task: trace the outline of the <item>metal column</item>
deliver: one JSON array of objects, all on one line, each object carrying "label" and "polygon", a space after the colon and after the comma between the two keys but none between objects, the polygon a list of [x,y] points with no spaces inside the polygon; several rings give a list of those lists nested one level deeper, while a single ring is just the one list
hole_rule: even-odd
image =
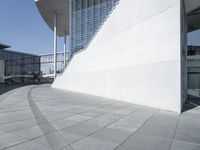
[{"label": "metal column", "polygon": [[66,33],[65,31],[64,40],[64,59],[63,57],[64,61],[64,70],[66,67],[66,54],[67,50],[66,43]]},{"label": "metal column", "polygon": [[57,14],[55,11],[54,18],[54,80],[56,78],[57,74]]},{"label": "metal column", "polygon": [[68,55],[68,59],[67,57],[68,61],[71,59],[72,51],[72,43],[71,45],[72,41],[72,0],[69,0],[69,44]]}]

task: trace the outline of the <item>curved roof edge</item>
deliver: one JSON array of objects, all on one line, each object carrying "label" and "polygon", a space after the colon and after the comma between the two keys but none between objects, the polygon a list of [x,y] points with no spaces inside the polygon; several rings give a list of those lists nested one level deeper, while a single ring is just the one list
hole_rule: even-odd
[{"label": "curved roof edge", "polygon": [[[69,26],[70,20],[69,22],[70,14],[70,5],[69,7],[70,0],[35,0],[36,5],[41,15],[45,21],[48,26],[53,30],[54,30],[54,17],[55,11],[57,14],[57,35],[63,37],[61,36],[69,35]],[[191,32],[200,29],[200,0],[184,0],[185,4],[185,9],[187,16],[188,14],[187,20],[188,18],[188,32]]]},{"label": "curved roof edge", "polygon": [[184,0],[185,2],[185,10],[187,15],[188,25],[188,32],[192,32],[196,30],[200,29],[200,0]]},{"label": "curved roof edge", "polygon": [[200,8],[200,0],[184,0],[185,2],[185,9],[186,13],[189,13],[195,11]]},{"label": "curved roof edge", "polygon": [[63,37],[61,36],[69,35],[69,0],[35,0],[36,5],[41,15],[48,26],[53,30],[54,30],[54,14],[57,13],[57,35]]}]

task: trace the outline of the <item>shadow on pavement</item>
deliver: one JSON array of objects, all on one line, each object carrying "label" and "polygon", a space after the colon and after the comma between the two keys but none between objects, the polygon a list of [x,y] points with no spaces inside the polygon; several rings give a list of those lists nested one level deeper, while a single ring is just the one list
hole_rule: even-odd
[{"label": "shadow on pavement", "polygon": [[24,85],[17,84],[13,85],[10,85],[0,84],[0,95],[1,95],[11,90],[24,86]]},{"label": "shadow on pavement", "polygon": [[193,99],[189,99],[184,105],[183,111],[181,112],[185,112],[200,106],[200,98],[191,98]]},{"label": "shadow on pavement", "polygon": [[64,138],[59,134],[58,134],[56,129],[48,120],[42,113],[41,111],[33,99],[31,92],[36,87],[34,87],[30,89],[27,96],[28,96],[28,101],[29,105],[37,123],[37,124],[43,133],[45,139],[48,145],[52,150],[59,149],[64,148],[62,147],[67,146],[64,144],[65,142]]}]

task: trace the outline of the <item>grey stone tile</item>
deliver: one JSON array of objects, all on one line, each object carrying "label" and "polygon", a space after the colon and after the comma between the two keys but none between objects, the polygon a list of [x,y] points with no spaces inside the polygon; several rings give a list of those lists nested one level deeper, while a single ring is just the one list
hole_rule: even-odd
[{"label": "grey stone tile", "polygon": [[72,148],[75,150],[114,150],[114,148],[118,145],[110,142],[108,142],[92,138],[88,138],[90,137],[86,138],[76,143],[72,144]]},{"label": "grey stone tile", "polygon": [[62,130],[57,132],[63,137],[66,144],[71,144],[76,142],[85,137],[83,136],[81,136],[76,134],[68,133]]},{"label": "grey stone tile", "polygon": [[38,126],[34,126],[36,127],[27,128],[20,130],[18,130],[14,132],[11,132],[14,134],[29,140],[42,136],[44,134]]},{"label": "grey stone tile", "polygon": [[22,143],[15,146],[10,147],[5,149],[6,150],[50,150],[50,149],[41,145],[31,141],[27,141],[29,142]]},{"label": "grey stone tile", "polygon": [[87,121],[88,124],[95,125],[101,128],[104,127],[105,127],[117,121],[116,120],[116,119],[113,118],[113,116],[109,116],[105,115],[107,116],[101,116],[91,120]]},{"label": "grey stone tile", "polygon": [[195,144],[191,143],[184,142],[180,141],[173,141],[171,147],[171,149],[169,150],[200,150],[200,145]]},{"label": "grey stone tile", "polygon": [[64,139],[58,132],[53,132],[55,133],[51,133],[35,139],[33,140],[32,141],[37,143],[48,148],[52,150],[58,150],[66,146],[67,146],[67,145]]},{"label": "grey stone tile", "polygon": [[143,107],[140,105],[133,104],[135,105],[128,103],[128,107],[127,105],[125,109],[128,110],[132,110],[130,111],[135,112],[141,109]]},{"label": "grey stone tile", "polygon": [[98,108],[98,110],[103,112],[110,113],[115,109],[109,108],[106,106],[104,107]]},{"label": "grey stone tile", "polygon": [[74,150],[70,147],[72,146],[68,146],[61,149],[62,150]]},{"label": "grey stone tile", "polygon": [[86,136],[90,134],[99,130],[100,130],[100,127],[96,125],[84,123],[85,124],[78,124],[68,128],[62,130],[65,132],[79,135],[84,136]]},{"label": "grey stone tile", "polygon": [[119,114],[115,114],[110,113],[106,114],[100,117],[107,119],[106,118],[108,119],[117,120],[118,120],[124,117],[126,115]]},{"label": "grey stone tile", "polygon": [[14,118],[15,117],[19,117],[21,115],[28,115],[32,116],[32,112],[31,111],[26,109],[21,109],[23,110],[16,111],[12,111],[4,113],[1,112],[0,114],[0,118],[3,119],[5,116],[6,118],[10,117]]},{"label": "grey stone tile", "polygon": [[122,130],[128,131],[131,132],[135,132],[141,125],[142,124],[137,124],[133,123],[128,120],[124,119],[122,119],[120,120],[115,123],[114,123],[107,127],[110,128]]},{"label": "grey stone tile", "polygon": [[106,111],[95,109],[97,110],[90,111],[90,113],[93,113],[95,115],[100,116],[105,114],[109,112],[104,112]]},{"label": "grey stone tile", "polygon": [[185,119],[187,118],[181,118],[178,125],[178,129],[184,130],[197,131],[199,130],[200,132],[200,119],[198,120],[199,119],[189,118]]},{"label": "grey stone tile", "polygon": [[107,142],[111,142],[114,143],[119,144],[121,143],[131,135],[131,132],[126,131],[122,130],[115,129],[109,128],[105,128],[91,135],[90,137],[99,139]]},{"label": "grey stone tile", "polygon": [[161,113],[161,112],[159,113],[151,118],[151,119],[146,122],[147,125],[164,126],[162,127],[174,128],[176,127],[179,120],[180,115],[175,113],[169,114],[165,112],[164,114],[163,112]]},{"label": "grey stone tile", "polygon": [[101,116],[101,114],[99,115],[95,113],[91,112],[86,112],[81,114],[82,115],[88,116],[95,117]]},{"label": "grey stone tile", "polygon": [[43,134],[47,134],[51,133],[56,132],[56,128],[51,124],[51,122],[44,124],[40,124],[39,127]]},{"label": "grey stone tile", "polygon": [[159,126],[143,125],[137,132],[137,134],[145,135],[150,136],[160,137],[165,138],[172,139],[175,133],[175,128],[168,128],[160,126]]},{"label": "grey stone tile", "polygon": [[69,111],[66,112],[58,113],[57,113],[53,115],[49,115],[49,114],[44,117],[49,121],[55,121],[60,120],[73,115],[73,113]]},{"label": "grey stone tile", "polygon": [[176,140],[180,140],[181,141],[193,143],[200,144],[200,131],[198,130],[199,131],[195,130],[191,131],[192,130],[183,130],[177,129],[176,131],[175,138]]},{"label": "grey stone tile", "polygon": [[118,147],[116,150],[169,150],[170,146],[170,140],[166,139],[153,137],[147,136],[134,136],[132,137]]},{"label": "grey stone tile", "polygon": [[61,119],[63,120],[54,121],[50,123],[55,127],[56,130],[60,130],[77,124],[79,123],[77,122],[65,119]]},{"label": "grey stone tile", "polygon": [[30,120],[21,121],[7,124],[1,125],[0,124],[0,129],[7,132],[11,132],[14,131],[19,130],[30,127],[37,125],[36,121],[34,119],[30,119]]},{"label": "grey stone tile", "polygon": [[142,124],[152,117],[154,113],[143,110],[138,110],[140,111],[137,111],[133,113],[129,114],[127,118],[129,118],[129,120],[133,120],[131,121],[137,124]]},{"label": "grey stone tile", "polygon": [[32,115],[28,115],[24,114],[25,115],[14,115],[10,116],[6,117],[8,116],[2,117],[0,119],[0,124],[12,123],[13,122],[21,121],[33,118],[33,116]]},{"label": "grey stone tile", "polygon": [[119,110],[115,110],[110,113],[116,114],[127,115],[133,111],[121,109],[117,109]]},{"label": "grey stone tile", "polygon": [[181,117],[185,118],[189,118],[192,119],[190,118],[195,119],[199,120],[200,118],[200,109],[198,106],[197,108],[191,109],[185,112],[184,111],[182,115],[181,116]]},{"label": "grey stone tile", "polygon": [[156,108],[146,106],[142,106],[141,109],[141,111],[148,113],[153,113],[153,114],[158,112],[158,109]]},{"label": "grey stone tile", "polygon": [[44,124],[48,123],[49,122],[45,117],[40,115],[41,116],[35,116],[37,117],[33,119],[35,120],[37,125]]},{"label": "grey stone tile", "polygon": [[75,115],[67,118],[65,119],[78,122],[81,122],[89,120],[93,118],[94,117],[89,116],[79,115]]},{"label": "grey stone tile", "polygon": [[[143,149],[154,150],[165,149],[169,148],[169,144],[180,116],[180,115],[172,112],[160,110],[144,106],[134,105],[128,103],[101,98],[68,91],[67,92],[59,90],[52,89],[48,86],[41,85],[36,87],[32,92],[33,101],[31,103],[27,98],[27,93],[32,86],[24,89],[19,89],[4,101],[0,106],[0,146],[5,147],[6,140],[12,143],[7,145],[11,145],[10,149],[32,149],[35,141],[37,143],[35,147],[38,149],[72,150],[68,144],[72,144],[74,149],[94,150],[111,149],[116,148],[123,140],[128,140],[118,147],[118,149],[129,150],[145,150]],[[179,122],[175,138],[172,144],[172,150],[181,149],[181,145],[183,145],[183,149],[195,149],[199,148],[200,138],[199,134],[200,128],[200,108],[195,108],[183,113]],[[7,137],[3,136],[9,133],[6,132],[10,132],[14,133]],[[23,141],[23,140],[31,139],[33,141]],[[4,139],[3,145],[1,139]],[[26,119],[31,117],[34,119]],[[20,138],[23,142],[21,143]],[[34,114],[33,117],[32,110]]]},{"label": "grey stone tile", "polygon": [[7,132],[0,130],[0,135],[3,134],[5,134]]},{"label": "grey stone tile", "polygon": [[6,148],[12,146],[26,141],[26,140],[22,138],[10,133],[8,133],[0,135],[0,149]]}]

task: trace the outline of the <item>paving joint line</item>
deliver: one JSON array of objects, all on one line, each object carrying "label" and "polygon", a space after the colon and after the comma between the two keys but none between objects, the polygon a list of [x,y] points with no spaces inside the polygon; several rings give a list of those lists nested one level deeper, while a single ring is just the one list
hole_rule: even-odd
[{"label": "paving joint line", "polygon": [[172,139],[171,138],[170,143],[169,150],[171,150],[173,141],[174,141],[175,136],[177,132],[178,126],[180,122],[181,115],[179,115],[179,118],[176,126],[175,129]]},{"label": "paving joint line", "polygon": [[133,136],[137,133],[140,128],[142,127],[151,119],[157,114],[159,114],[157,113],[161,110],[159,109],[153,114],[152,115],[152,116],[147,119],[135,132],[132,132],[134,133],[129,136],[122,142],[116,147],[113,149],[116,150],[123,144]]},{"label": "paving joint line", "polygon": [[[120,119],[116,120],[109,124],[103,127],[98,130],[93,132],[82,138],[68,145],[70,145],[70,146],[88,137],[100,131],[101,130],[102,130],[115,123],[128,116],[128,114],[126,116],[122,116]],[[138,110],[133,113],[136,113],[138,111],[140,110]],[[131,114],[133,112],[128,113]]]},{"label": "paving joint line", "polygon": [[[37,88],[37,86],[35,86],[31,88],[28,92],[28,98],[29,100],[31,95],[32,98],[31,98],[33,101],[33,98],[31,94],[32,90],[35,88]],[[60,137],[64,140],[65,140],[63,136],[59,134],[59,132],[58,131],[60,130],[55,129],[54,132],[48,133],[50,134],[55,132],[58,133]],[[46,123],[52,126],[50,122],[48,123]],[[86,122],[90,120],[91,119],[84,121]],[[61,149],[67,146],[68,144],[63,147]],[[91,120],[94,119],[92,116]],[[84,122],[80,123],[80,124],[84,124],[82,123]],[[92,111],[95,110],[94,108]],[[97,107],[96,111],[98,109]],[[115,104],[110,104],[113,105]],[[83,113],[82,111],[81,113]],[[74,126],[73,124],[72,126]],[[67,128],[69,128],[68,126]],[[64,127],[63,129],[65,129]],[[47,133],[46,135],[48,135]],[[45,136],[44,134],[43,136]],[[109,104],[109,106],[110,106],[110,105]],[[107,113],[106,112],[106,114],[107,114]],[[109,113],[108,112],[108,114],[109,114]],[[42,115],[41,114],[41,116],[42,116]],[[45,118],[45,117],[44,116],[44,118]],[[54,127],[53,126],[53,128],[54,128]],[[41,135],[41,137],[42,137],[42,136]],[[38,138],[39,138],[39,137],[38,136]],[[47,142],[48,142],[48,141],[47,140]],[[50,146],[50,145],[49,144],[49,146]]]}]

